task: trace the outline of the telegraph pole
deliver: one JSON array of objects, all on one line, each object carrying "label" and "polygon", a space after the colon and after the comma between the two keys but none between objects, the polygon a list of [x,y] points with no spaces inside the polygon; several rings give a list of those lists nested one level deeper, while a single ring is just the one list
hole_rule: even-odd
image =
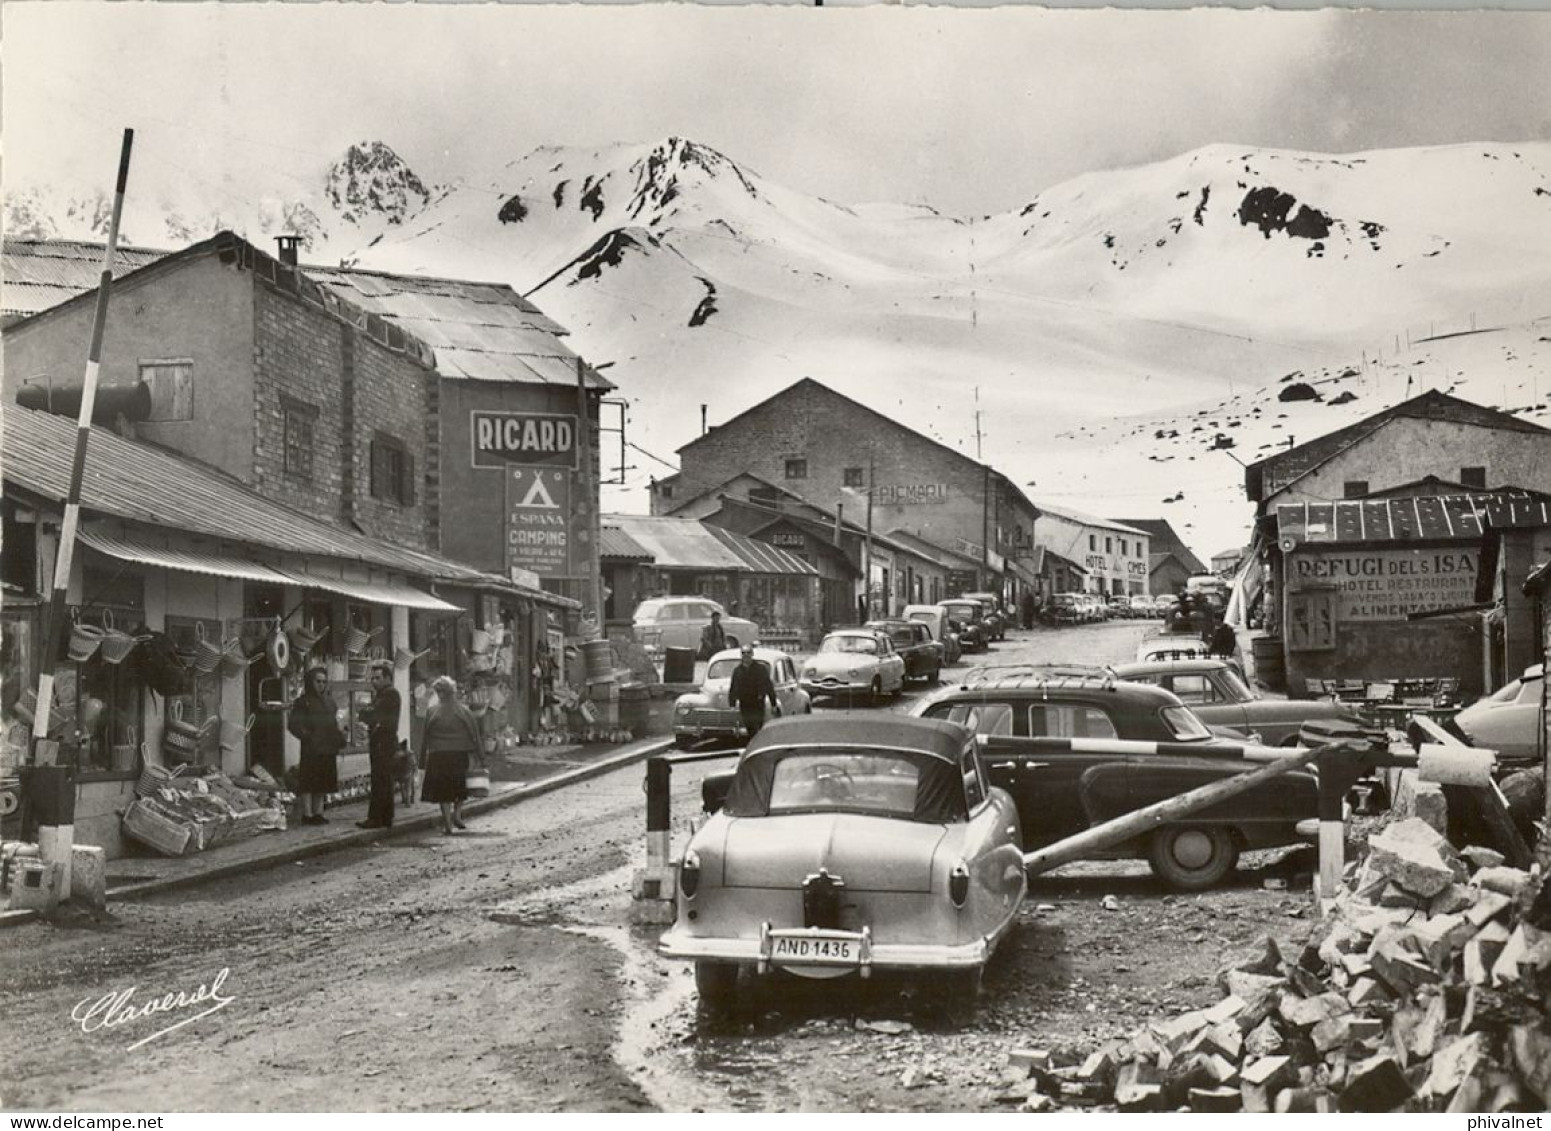
[{"label": "telegraph pole", "polygon": [[981,448],[981,411],[979,407],[979,390],[978,385],[975,389],[976,410],[975,416],[976,460],[982,462],[982,552],[981,575],[978,586],[979,590],[991,590],[989,549],[990,525],[990,467],[983,462]]},{"label": "telegraph pole", "polygon": [[601,534],[601,507],[592,468],[593,451],[592,428],[585,378],[586,368],[584,360],[578,355],[576,362],[578,409],[578,440],[582,504],[576,517],[580,519],[577,541],[584,547],[584,560],[582,564],[581,596],[584,620],[589,610],[595,618],[599,634],[603,632],[604,624],[600,548]]},{"label": "telegraph pole", "polygon": [[875,488],[875,457],[874,446],[869,443],[869,464],[867,485],[864,554],[863,558],[864,590],[868,615],[864,620],[871,619],[872,610],[871,575],[873,529],[873,500]]}]

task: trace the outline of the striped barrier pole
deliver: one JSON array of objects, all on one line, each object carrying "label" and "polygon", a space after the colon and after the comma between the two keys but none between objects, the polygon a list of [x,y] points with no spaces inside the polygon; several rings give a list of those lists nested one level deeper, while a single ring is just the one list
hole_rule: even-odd
[{"label": "striped barrier pole", "polygon": [[[133,129],[124,129],[112,209],[83,384],[71,473],[57,549],[48,619],[42,645],[36,709],[32,734],[32,765],[55,764],[59,749],[47,739],[54,694],[54,658],[66,633],[67,595],[78,528],[83,476],[96,394],[111,284],[133,140]],[[67,822],[39,828],[40,854],[45,862],[60,865],[60,899],[70,897],[70,863],[73,850],[73,804]]]}]

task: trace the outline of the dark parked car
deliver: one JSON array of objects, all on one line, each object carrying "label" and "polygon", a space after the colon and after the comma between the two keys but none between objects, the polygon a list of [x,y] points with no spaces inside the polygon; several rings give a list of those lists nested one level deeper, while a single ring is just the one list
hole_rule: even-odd
[{"label": "dark parked car", "polygon": [[934,684],[939,682],[944,660],[944,647],[934,640],[930,629],[926,624],[898,618],[885,618],[867,622],[866,627],[873,628],[888,635],[896,650],[905,661],[907,679],[922,679]]},{"label": "dark parked car", "polygon": [[[1156,686],[1119,681],[1109,669],[1053,670],[1027,665],[975,669],[964,680],[916,705],[913,714],[963,723],[983,736],[985,759],[992,783],[1009,791],[1018,806],[1026,850],[1044,846],[1123,814],[1253,768],[1172,693]],[[1211,886],[1231,872],[1241,851],[1303,842],[1296,825],[1316,815],[1317,787],[1312,771],[1297,771],[1211,808],[1169,823],[1106,854],[1146,858],[1156,875],[1178,889],[1197,890]],[[1119,754],[1054,748],[1037,740],[1048,737],[1068,739],[1117,739],[1166,744],[1159,752]]]},{"label": "dark parked car", "polygon": [[1123,680],[1156,684],[1174,693],[1205,722],[1214,727],[1223,726],[1258,735],[1264,744],[1296,746],[1301,727],[1308,721],[1340,719],[1355,723],[1361,721],[1351,709],[1327,699],[1274,699],[1260,697],[1247,685],[1236,666],[1218,659],[1183,659],[1179,660],[1155,660],[1115,665],[1114,672]]},{"label": "dark parked car", "polygon": [[977,600],[955,598],[938,603],[943,608],[950,618],[963,624],[965,628],[961,636],[961,643],[964,651],[987,650],[994,634],[985,619],[985,610]]}]

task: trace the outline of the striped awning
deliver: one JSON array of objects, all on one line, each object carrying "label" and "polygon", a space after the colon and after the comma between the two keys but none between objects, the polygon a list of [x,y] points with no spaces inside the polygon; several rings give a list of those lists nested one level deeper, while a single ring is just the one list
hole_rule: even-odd
[{"label": "striped awning", "polygon": [[1505,494],[1481,494],[1340,500],[1327,503],[1296,503],[1277,506],[1278,539],[1284,551],[1308,544],[1434,540],[1478,540],[1485,529],[1551,525],[1551,502],[1540,496]]},{"label": "striped awning", "polygon": [[431,611],[460,612],[459,607],[414,587],[396,582],[376,581],[361,581],[315,575],[306,571],[287,570],[289,581],[294,584],[336,593],[353,599],[370,603]]},{"label": "striped awning", "polygon": [[290,577],[272,568],[232,553],[221,553],[168,548],[82,529],[78,533],[79,541],[90,548],[120,560],[167,569],[259,582],[282,584],[290,583]]}]

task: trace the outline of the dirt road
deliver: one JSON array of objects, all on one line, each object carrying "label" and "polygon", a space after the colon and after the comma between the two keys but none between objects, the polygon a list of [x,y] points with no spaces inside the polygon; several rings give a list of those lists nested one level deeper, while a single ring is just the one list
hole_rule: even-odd
[{"label": "dirt road", "polygon": [[[477,819],[460,837],[410,836],[245,878],[113,907],[115,923],[66,929],[37,924],[8,930],[0,953],[0,1003],[8,1022],[0,1038],[5,1108],[97,1110],[822,1110],[979,1111],[999,1107],[1001,1066],[1012,1047],[1034,1045],[1073,1055],[1151,1015],[1216,999],[1210,980],[1224,953],[1269,932],[1293,935],[1305,929],[1309,894],[1295,879],[1306,857],[1242,875],[1235,885],[1201,896],[1171,897],[1137,864],[1084,864],[1037,879],[1018,928],[988,970],[982,999],[967,1022],[950,1025],[925,1007],[909,981],[780,985],[731,1022],[711,1023],[697,1013],[689,968],[654,956],[655,928],[628,927],[630,873],[643,862],[642,770],[636,767]],[[1036,634],[1001,646],[997,660],[1125,658],[1142,626],[1122,623]],[[130,1007],[209,985],[223,969],[225,1006],[137,1047],[129,1047],[217,1001],[88,1031],[74,1018],[108,995],[134,988]],[[675,774],[675,816],[687,821],[700,774],[683,768]],[[1290,890],[1267,890],[1265,880],[1294,879]]]}]

